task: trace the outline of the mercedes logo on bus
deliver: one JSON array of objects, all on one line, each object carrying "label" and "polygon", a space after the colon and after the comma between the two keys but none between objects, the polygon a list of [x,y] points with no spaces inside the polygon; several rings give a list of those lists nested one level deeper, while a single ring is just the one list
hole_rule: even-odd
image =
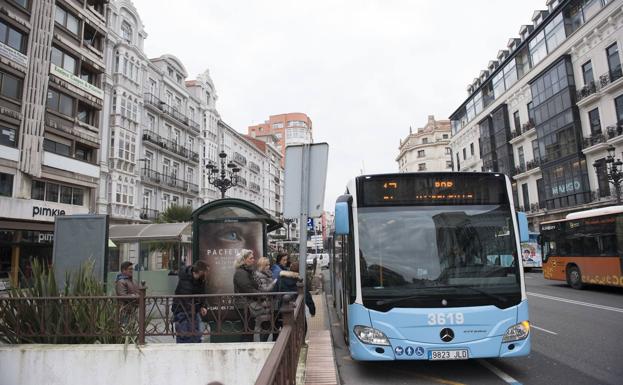
[{"label": "mercedes logo on bus", "polygon": [[454,336],[454,333],[452,329],[449,328],[445,328],[441,330],[440,335],[441,340],[445,342],[449,342],[453,340]]}]

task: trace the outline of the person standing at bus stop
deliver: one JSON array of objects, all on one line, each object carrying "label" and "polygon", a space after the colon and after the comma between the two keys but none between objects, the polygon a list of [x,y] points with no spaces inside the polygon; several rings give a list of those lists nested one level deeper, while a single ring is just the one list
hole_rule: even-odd
[{"label": "person standing at bus stop", "polygon": [[[202,300],[197,298],[175,298],[173,302],[172,309],[174,316],[173,321],[175,326],[176,340],[177,343],[199,343],[202,341],[200,328],[201,322],[201,317],[207,316],[207,308]],[[196,295],[205,293],[205,282],[206,278],[209,273],[209,266],[202,260],[198,260],[192,266],[188,266],[180,270],[178,277],[178,283],[174,293],[177,295]]]}]

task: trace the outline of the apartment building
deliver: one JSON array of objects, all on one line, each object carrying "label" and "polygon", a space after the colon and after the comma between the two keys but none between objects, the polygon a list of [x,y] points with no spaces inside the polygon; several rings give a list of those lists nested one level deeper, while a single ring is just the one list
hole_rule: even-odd
[{"label": "apartment building", "polygon": [[[450,171],[452,170],[452,152],[449,146],[451,133],[450,120],[435,120],[434,115],[429,115],[427,122],[424,127],[416,129],[415,134],[410,127],[408,136],[404,140],[400,139],[399,152],[396,160],[400,172]],[[473,145],[470,150],[474,151]]]},{"label": "apartment building", "polygon": [[282,158],[280,152],[273,146],[261,140],[239,133],[223,121],[219,121],[218,125],[222,139],[222,148],[228,155],[228,161],[232,161],[241,169],[237,177],[237,185],[227,191],[226,196],[229,197],[247,200],[261,207],[272,215],[278,216],[282,210],[281,205],[283,170],[281,166]]},{"label": "apartment building", "polygon": [[268,120],[261,124],[248,126],[248,135],[260,139],[265,136],[273,136],[277,139],[278,147],[283,155],[282,166],[285,159],[285,150],[286,146],[313,142],[312,120],[306,114],[302,113],[285,113],[287,114],[271,115]]},{"label": "apartment building", "polygon": [[201,100],[187,88],[185,80],[188,75],[181,61],[172,55],[164,55],[149,61],[143,86],[145,112],[142,127],[140,159],[140,217],[144,220],[153,220],[163,211],[172,205],[185,205],[197,209],[203,202],[200,195],[201,160],[199,152],[202,147],[202,123],[204,119]]},{"label": "apartment building", "polygon": [[[604,171],[607,148],[612,144],[617,155],[622,149],[619,124],[623,116],[623,85],[619,49],[623,41],[623,2],[619,0],[551,0],[546,3],[547,9],[534,11],[531,24],[520,26],[519,37],[509,39],[508,44],[467,87],[468,97],[451,116],[453,134],[450,145],[454,159],[454,169],[461,171],[491,171],[505,173],[512,177],[516,208],[528,212],[529,221],[536,228],[541,221],[564,217],[569,212],[613,203],[614,199]],[[465,150],[474,146],[476,151]]]},{"label": "apartment building", "polygon": [[107,33],[105,0],[5,0],[0,6],[0,279],[10,278],[15,285],[19,269],[29,272],[31,259],[51,262],[54,216],[96,212],[96,191],[100,177],[98,158],[101,145],[100,126],[104,101],[103,81],[105,37]]}]

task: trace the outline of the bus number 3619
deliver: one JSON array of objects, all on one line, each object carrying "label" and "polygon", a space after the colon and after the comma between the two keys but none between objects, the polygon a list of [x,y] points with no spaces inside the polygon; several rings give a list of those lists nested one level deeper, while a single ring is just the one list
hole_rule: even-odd
[{"label": "bus number 3619", "polygon": [[464,317],[463,313],[428,313],[427,315],[428,321],[428,325],[435,325],[456,324],[464,324]]}]

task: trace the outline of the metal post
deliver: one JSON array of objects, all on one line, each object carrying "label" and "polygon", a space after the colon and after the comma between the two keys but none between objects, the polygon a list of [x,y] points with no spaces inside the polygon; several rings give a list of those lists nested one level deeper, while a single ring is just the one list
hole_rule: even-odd
[{"label": "metal post", "polygon": [[309,185],[309,174],[310,144],[303,144],[302,149],[301,176],[301,192],[300,225],[299,256],[299,270],[305,290],[307,285],[306,278],[306,264],[307,242],[307,228],[306,226],[308,215]]},{"label": "metal post", "polygon": [[139,331],[138,342],[141,346],[145,344],[145,330],[146,326],[145,323],[146,315],[145,308],[145,304],[146,288],[145,281],[141,281],[141,285],[139,289],[138,304],[139,307],[138,312],[139,318],[138,323]]}]

